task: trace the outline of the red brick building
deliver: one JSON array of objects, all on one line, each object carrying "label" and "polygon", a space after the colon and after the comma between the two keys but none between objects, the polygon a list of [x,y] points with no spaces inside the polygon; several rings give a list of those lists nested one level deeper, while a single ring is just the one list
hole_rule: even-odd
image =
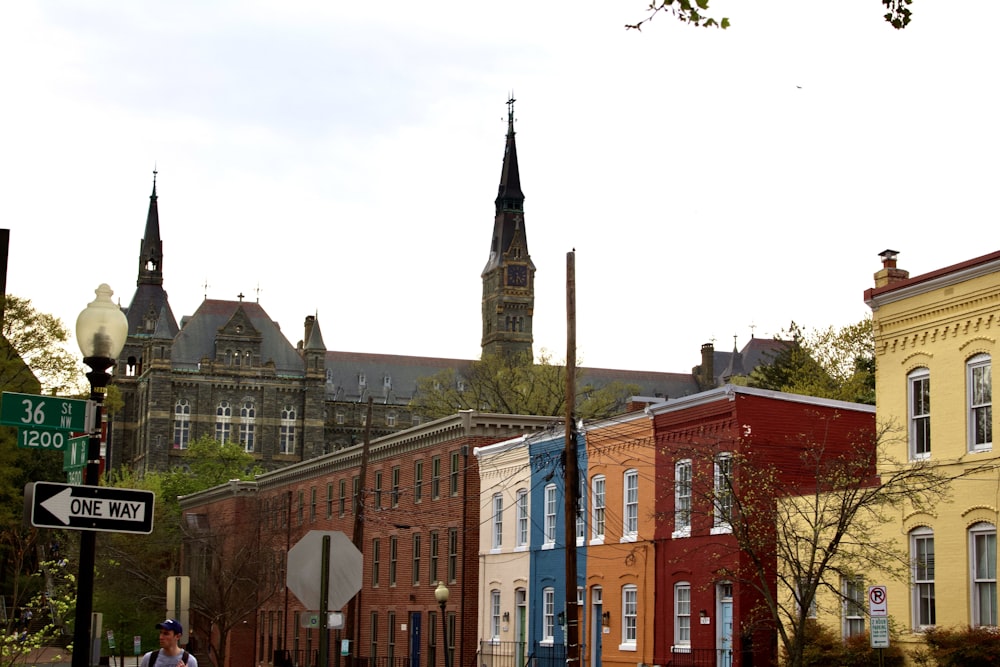
[{"label": "red brick building", "polygon": [[[772,552],[775,533],[772,513],[748,511],[753,504],[762,509],[774,502],[776,488],[792,496],[810,492],[815,486],[817,462],[833,456],[850,455],[859,446],[874,446],[875,414],[871,406],[730,385],[648,407],[653,420],[656,446],[656,615],[654,663],[662,665],[690,664],[727,666],[773,665],[778,659],[775,626],[763,606],[763,582],[753,580],[762,569],[771,595],[776,594],[775,557],[758,569],[737,542],[731,522],[755,521],[754,517],[771,517],[771,525],[736,525],[757,539],[757,555]],[[766,485],[761,475],[770,476]]]},{"label": "red brick building", "polygon": [[[336,664],[337,638],[352,638],[351,655],[376,659],[388,666],[408,658],[412,667],[444,667],[440,608],[433,593],[439,580],[451,589],[445,617],[454,667],[474,664],[477,647],[479,516],[479,474],[472,448],[549,428],[552,418],[486,414],[467,411],[372,441],[363,484],[361,480],[362,446],[345,449],[260,476],[253,482],[236,482],[181,499],[189,535],[184,552],[192,579],[193,608],[202,590],[210,590],[223,564],[231,570],[239,557],[256,569],[257,600],[229,633],[226,665],[266,665],[287,656],[295,666],[315,666],[321,630],[307,627],[310,613],[284,585],[288,550],[310,530],[335,530],[353,536],[357,509],[362,513],[363,575],[361,591],[356,598],[356,629],[348,628],[331,632],[331,664]],[[219,623],[209,618],[210,609],[192,610],[191,624],[194,632],[220,642]],[[240,538],[212,539],[208,537],[233,531],[233,526],[241,526]],[[257,545],[257,557],[241,547],[247,542]],[[203,552],[206,546],[224,551],[208,558]]]}]

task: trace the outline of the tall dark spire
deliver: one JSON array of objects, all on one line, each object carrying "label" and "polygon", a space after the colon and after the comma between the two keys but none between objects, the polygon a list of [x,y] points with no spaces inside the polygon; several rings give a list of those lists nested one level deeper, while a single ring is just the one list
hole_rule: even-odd
[{"label": "tall dark spire", "polygon": [[512,94],[507,102],[508,108],[508,125],[505,150],[502,171],[497,197],[495,201],[497,214],[505,210],[523,211],[524,194],[521,190],[515,140],[514,121],[514,98]]},{"label": "tall dark spire", "polygon": [[157,203],[156,182],[157,171],[154,167],[153,176],[153,186],[144,234],[141,244],[139,262],[139,269],[137,285],[149,284],[162,285],[163,280],[162,267],[162,245],[160,234]]}]

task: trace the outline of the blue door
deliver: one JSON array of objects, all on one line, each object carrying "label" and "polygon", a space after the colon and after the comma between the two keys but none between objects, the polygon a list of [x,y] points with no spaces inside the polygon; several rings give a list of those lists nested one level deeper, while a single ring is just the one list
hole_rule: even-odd
[{"label": "blue door", "polygon": [[410,635],[409,639],[410,651],[410,667],[420,667],[420,661],[422,629],[421,621],[422,617],[420,612],[411,612],[410,617]]},{"label": "blue door", "polygon": [[732,667],[733,613],[732,584],[725,583],[718,586],[719,599],[718,650],[719,656],[717,662],[718,667]]}]

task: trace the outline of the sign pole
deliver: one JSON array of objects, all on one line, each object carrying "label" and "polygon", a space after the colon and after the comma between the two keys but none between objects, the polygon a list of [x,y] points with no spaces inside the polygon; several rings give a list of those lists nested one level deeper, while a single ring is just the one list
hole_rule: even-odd
[{"label": "sign pole", "polygon": [[329,649],[330,637],[328,620],[330,564],[331,539],[329,535],[322,535],[320,582],[320,618],[321,622],[320,641],[319,667],[329,667]]}]

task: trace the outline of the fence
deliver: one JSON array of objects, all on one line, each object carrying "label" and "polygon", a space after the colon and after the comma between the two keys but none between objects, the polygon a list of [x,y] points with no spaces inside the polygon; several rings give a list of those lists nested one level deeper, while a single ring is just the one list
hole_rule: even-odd
[{"label": "fence", "polygon": [[[530,644],[526,642],[492,641],[481,641],[480,645],[476,667],[565,667],[566,661],[566,649],[564,644],[545,644],[538,642]],[[584,654],[585,648],[582,644],[579,651]]]},{"label": "fence", "polygon": [[693,648],[685,651],[672,652],[667,667],[728,667],[732,665],[732,650],[703,649]]}]

